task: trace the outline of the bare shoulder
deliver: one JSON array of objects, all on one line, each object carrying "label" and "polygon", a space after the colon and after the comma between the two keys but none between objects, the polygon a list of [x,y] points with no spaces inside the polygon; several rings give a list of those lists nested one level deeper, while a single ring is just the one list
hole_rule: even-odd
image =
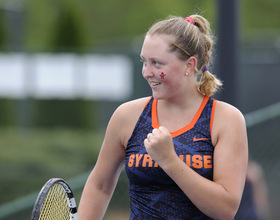
[{"label": "bare shoulder", "polygon": [[117,130],[121,140],[123,146],[126,146],[127,143],[139,118],[146,105],[150,99],[152,97],[146,97],[144,98],[136,99],[122,104],[116,109],[109,123],[109,126],[116,129]]},{"label": "bare shoulder", "polygon": [[[138,109],[142,111],[145,106],[150,99],[152,97],[143,97],[145,98],[141,98],[126,102],[122,104],[118,107],[117,111],[119,111],[127,113],[129,112],[132,113],[134,112],[132,111],[137,111]],[[132,112],[130,112],[131,110]]]},{"label": "bare shoulder", "polygon": [[233,106],[225,102],[219,101],[217,101],[215,109],[215,110],[212,133],[213,137],[214,143],[216,143],[219,137],[224,136],[225,133],[232,133],[230,134],[237,133],[235,134],[242,132],[240,133],[246,134],[246,126],[245,119],[243,115],[240,110]]},{"label": "bare shoulder", "polygon": [[130,101],[126,102],[122,104],[118,107],[114,113],[114,117],[120,117],[120,119],[125,120],[132,121],[136,116],[138,120],[138,118],[143,110],[148,101],[149,101],[150,97],[146,97],[144,98],[137,99]]},{"label": "bare shoulder", "polygon": [[240,110],[233,106],[225,102],[219,101],[217,101],[215,111],[215,117],[216,117],[221,120],[228,120],[230,123],[230,121],[234,121],[236,120],[245,122],[244,116],[243,115]]}]

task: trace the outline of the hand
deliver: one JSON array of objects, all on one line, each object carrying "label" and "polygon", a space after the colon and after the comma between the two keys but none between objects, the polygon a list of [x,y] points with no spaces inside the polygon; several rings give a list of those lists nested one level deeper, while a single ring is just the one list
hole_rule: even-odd
[{"label": "hand", "polygon": [[159,165],[162,163],[167,161],[172,158],[173,155],[177,156],[175,151],[173,142],[172,137],[168,129],[162,126],[161,126],[157,129],[153,129],[152,133],[149,133],[144,141],[144,145],[148,153]]}]

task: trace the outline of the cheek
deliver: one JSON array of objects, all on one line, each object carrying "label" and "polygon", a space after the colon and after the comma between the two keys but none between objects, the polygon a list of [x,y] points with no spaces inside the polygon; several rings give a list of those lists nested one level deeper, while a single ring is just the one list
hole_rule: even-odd
[{"label": "cheek", "polygon": [[162,80],[164,80],[166,77],[168,75],[163,72],[160,72],[159,74],[159,78]]},{"label": "cheek", "polygon": [[176,76],[175,76],[171,73],[170,72],[160,71],[162,72],[158,72],[156,78],[157,76],[158,81],[162,82],[163,83],[167,86],[171,86],[176,83],[173,81],[176,80]]}]

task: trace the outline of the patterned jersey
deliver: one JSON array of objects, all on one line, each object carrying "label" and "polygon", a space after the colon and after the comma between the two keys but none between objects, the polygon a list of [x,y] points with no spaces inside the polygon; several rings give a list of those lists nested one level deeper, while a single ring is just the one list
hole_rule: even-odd
[{"label": "patterned jersey", "polygon": [[[130,220],[169,219],[174,219],[178,220],[183,219],[201,220],[211,219],[196,208],[196,207],[176,184],[147,153],[144,144],[144,140],[153,129],[159,127],[157,116],[157,99],[151,98],[145,107],[138,121],[130,138],[126,149],[125,164],[126,172],[129,179],[129,185],[130,207],[131,211]],[[175,150],[179,158],[199,174],[210,180],[213,180],[213,153],[214,149],[211,142],[211,128],[216,101],[206,95],[198,111],[190,124],[179,130],[171,133],[173,139]]]}]

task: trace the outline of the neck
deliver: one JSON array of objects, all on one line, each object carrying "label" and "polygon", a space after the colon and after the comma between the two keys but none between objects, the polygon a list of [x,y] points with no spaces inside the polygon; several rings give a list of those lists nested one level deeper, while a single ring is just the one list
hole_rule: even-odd
[{"label": "neck", "polygon": [[167,99],[158,100],[159,105],[165,108],[175,108],[182,109],[182,110],[191,108],[195,106],[196,106],[202,102],[205,96],[202,94],[195,88],[196,89],[192,89],[186,92],[185,93],[184,95]]}]

